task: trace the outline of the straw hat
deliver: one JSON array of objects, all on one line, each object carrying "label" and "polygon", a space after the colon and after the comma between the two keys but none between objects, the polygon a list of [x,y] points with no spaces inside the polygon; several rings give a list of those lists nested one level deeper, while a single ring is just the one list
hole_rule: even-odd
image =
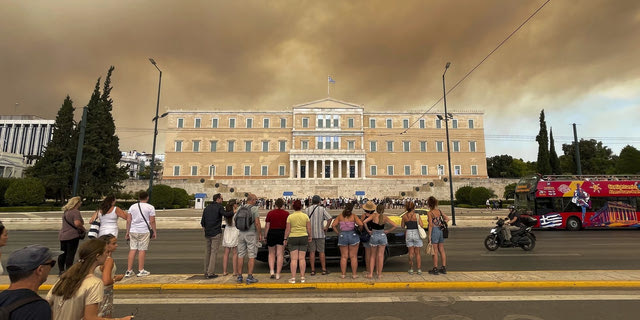
[{"label": "straw hat", "polygon": [[363,210],[370,211],[374,211],[376,210],[376,206],[374,202],[372,201],[367,201],[363,207],[362,206]]}]

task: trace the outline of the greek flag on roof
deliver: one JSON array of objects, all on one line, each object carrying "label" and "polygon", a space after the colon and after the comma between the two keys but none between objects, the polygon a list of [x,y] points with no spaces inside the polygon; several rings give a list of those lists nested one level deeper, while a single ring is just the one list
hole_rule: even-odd
[{"label": "greek flag on roof", "polygon": [[334,81],[331,76],[328,76],[328,82],[331,83],[335,83],[335,79]]}]

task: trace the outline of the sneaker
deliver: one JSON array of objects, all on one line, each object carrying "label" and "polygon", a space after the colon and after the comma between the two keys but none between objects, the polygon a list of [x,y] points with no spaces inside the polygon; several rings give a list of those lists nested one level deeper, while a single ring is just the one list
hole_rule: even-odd
[{"label": "sneaker", "polygon": [[208,279],[214,279],[218,277],[218,275],[216,274],[209,274],[205,277]]},{"label": "sneaker", "polygon": [[250,284],[258,282],[259,281],[252,276],[254,275],[249,275],[246,280],[246,284]]},{"label": "sneaker", "polygon": [[413,269],[409,269],[411,270],[408,270],[408,274],[411,275],[415,274],[414,273]]},{"label": "sneaker", "polygon": [[439,272],[443,274],[447,274],[446,267],[447,266],[442,266],[439,271]]},{"label": "sneaker", "polygon": [[124,276],[126,278],[133,276],[134,274],[133,270],[130,270],[126,271],[126,272]]},{"label": "sneaker", "polygon": [[142,271],[141,269],[137,275],[137,277],[142,277],[150,275],[150,272],[147,271],[143,269]]},{"label": "sneaker", "polygon": [[240,274],[237,278],[237,283],[242,283],[243,281],[243,276],[241,275]]},{"label": "sneaker", "polygon": [[434,275],[438,275],[439,273],[438,269],[435,267],[433,269],[429,271],[429,273]]},{"label": "sneaker", "polygon": [[417,269],[417,274],[419,275],[423,274],[422,273],[421,269]]}]

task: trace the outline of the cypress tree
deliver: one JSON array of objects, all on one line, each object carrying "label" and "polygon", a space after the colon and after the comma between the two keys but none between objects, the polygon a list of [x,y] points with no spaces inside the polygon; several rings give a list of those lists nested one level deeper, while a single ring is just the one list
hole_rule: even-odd
[{"label": "cypress tree", "polygon": [[58,112],[54,126],[52,139],[48,144],[43,154],[37,160],[33,167],[28,168],[26,174],[31,177],[35,177],[40,179],[45,187],[47,197],[56,199],[62,202],[71,195],[73,180],[76,150],[77,146],[77,138],[75,130],[74,111],[73,102],[68,94]]},{"label": "cypress tree", "polygon": [[539,174],[547,175],[552,173],[550,162],[547,131],[544,110],[542,110],[540,114],[540,129],[539,133],[536,137],[539,147],[538,151],[537,164],[537,169]]},{"label": "cypress tree", "polygon": [[551,168],[553,174],[557,175],[562,173],[561,169],[560,168],[560,162],[557,153],[556,153],[554,140],[552,132],[552,128],[551,127],[549,131],[550,151],[550,155],[549,160]]},{"label": "cypress tree", "polygon": [[111,77],[114,67],[112,66],[107,73],[102,94],[100,92],[100,77],[98,79],[88,105],[86,132],[83,148],[83,156],[80,181],[81,193],[89,199],[96,199],[113,192],[121,187],[121,183],[127,179],[126,168],[117,167],[121,156],[119,149],[119,140],[115,133],[115,124],[111,113],[113,101],[110,97],[111,87]]}]

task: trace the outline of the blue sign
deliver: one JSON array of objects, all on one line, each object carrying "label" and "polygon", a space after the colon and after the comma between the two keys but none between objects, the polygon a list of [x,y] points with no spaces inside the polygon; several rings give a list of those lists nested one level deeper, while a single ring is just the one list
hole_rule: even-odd
[{"label": "blue sign", "polygon": [[355,194],[357,196],[363,196],[365,195],[365,191],[356,191]]},{"label": "blue sign", "polygon": [[294,193],[290,191],[285,191],[284,193],[283,191],[283,196],[293,196]]},{"label": "blue sign", "polygon": [[207,194],[205,193],[196,193],[195,196],[195,198],[206,198],[207,196]]}]

